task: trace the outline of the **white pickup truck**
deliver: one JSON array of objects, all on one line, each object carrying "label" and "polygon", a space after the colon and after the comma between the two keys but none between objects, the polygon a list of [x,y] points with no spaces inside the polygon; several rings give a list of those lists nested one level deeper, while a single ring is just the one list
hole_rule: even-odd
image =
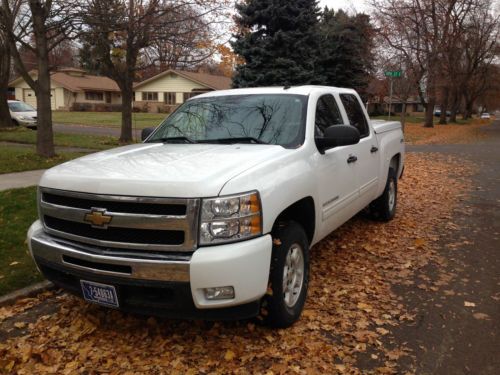
[{"label": "white pickup truck", "polygon": [[309,277],[309,248],[366,207],[379,219],[390,220],[395,215],[398,179],[404,167],[404,140],[400,122],[370,121],[356,91],[331,87],[303,86],[228,90],[207,93],[188,100],[156,128],[143,131],[144,142],[93,154],[63,164],[46,171],[40,182],[38,198],[39,218],[29,229],[28,240],[31,253],[40,271],[57,285],[95,303],[134,312],[198,319],[238,319],[256,316],[264,306],[269,324],[280,327],[289,326],[299,318],[305,302]]}]

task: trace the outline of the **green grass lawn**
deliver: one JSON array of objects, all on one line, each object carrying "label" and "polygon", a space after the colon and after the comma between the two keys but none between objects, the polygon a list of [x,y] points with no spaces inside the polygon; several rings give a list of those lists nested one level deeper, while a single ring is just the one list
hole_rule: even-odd
[{"label": "green grass lawn", "polygon": [[[103,149],[107,149],[119,146],[118,141],[116,138],[108,136],[99,136],[75,134],[54,133],[54,141],[56,146],[71,147],[77,147],[102,150]],[[12,129],[0,130],[0,141],[12,142],[30,144],[36,144],[36,131],[24,128],[10,128]]]},{"label": "green grass lawn", "polygon": [[36,187],[31,187],[20,189],[14,189],[0,192],[0,296],[43,279],[37,270],[30,256],[26,242],[26,234],[29,227],[37,218],[36,197]]},{"label": "green grass lawn", "polygon": [[[89,125],[111,127],[121,127],[121,112],[76,112],[54,111],[53,114],[53,122],[63,124],[72,124]],[[167,117],[167,114],[147,113],[132,113],[132,119],[133,127],[139,129],[157,126],[161,121]]]},{"label": "green grass lawn", "polygon": [[5,173],[9,173],[48,168],[83,155],[82,153],[61,153],[53,158],[44,158],[35,154],[34,149],[12,145],[0,145],[0,174]]}]

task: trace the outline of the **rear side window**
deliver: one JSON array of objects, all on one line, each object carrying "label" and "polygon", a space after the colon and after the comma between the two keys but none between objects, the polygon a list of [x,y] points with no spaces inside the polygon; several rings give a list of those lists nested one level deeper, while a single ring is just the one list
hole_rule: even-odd
[{"label": "rear side window", "polygon": [[337,104],[334,97],[331,95],[324,95],[318,99],[316,110],[315,125],[315,136],[322,137],[326,128],[333,125],[339,125],[344,124]]},{"label": "rear side window", "polygon": [[349,94],[341,94],[340,97],[346,111],[350,124],[358,129],[361,137],[365,137],[369,134],[369,130],[366,118],[363,111],[360,103],[356,96]]}]

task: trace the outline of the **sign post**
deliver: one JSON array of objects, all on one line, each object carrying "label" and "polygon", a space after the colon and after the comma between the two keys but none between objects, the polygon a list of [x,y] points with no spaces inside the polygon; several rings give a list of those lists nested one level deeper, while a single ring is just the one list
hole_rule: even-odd
[{"label": "sign post", "polygon": [[388,120],[392,119],[391,118],[392,101],[393,91],[393,78],[400,78],[402,74],[402,72],[400,71],[386,71],[385,74],[385,76],[390,78],[390,90],[389,107]]}]

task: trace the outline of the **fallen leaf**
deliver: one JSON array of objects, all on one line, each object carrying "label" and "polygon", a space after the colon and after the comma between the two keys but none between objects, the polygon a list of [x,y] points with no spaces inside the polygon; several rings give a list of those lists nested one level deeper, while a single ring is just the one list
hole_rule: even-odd
[{"label": "fallen leaf", "polygon": [[467,307],[475,307],[476,305],[476,304],[472,302],[464,301],[464,306]]},{"label": "fallen leaf", "polygon": [[473,316],[475,319],[482,320],[490,320],[490,316],[488,314],[482,313],[474,313]]},{"label": "fallen leaf", "polygon": [[229,350],[227,350],[225,354],[224,359],[227,361],[232,361],[235,357],[235,353],[233,351]]}]

